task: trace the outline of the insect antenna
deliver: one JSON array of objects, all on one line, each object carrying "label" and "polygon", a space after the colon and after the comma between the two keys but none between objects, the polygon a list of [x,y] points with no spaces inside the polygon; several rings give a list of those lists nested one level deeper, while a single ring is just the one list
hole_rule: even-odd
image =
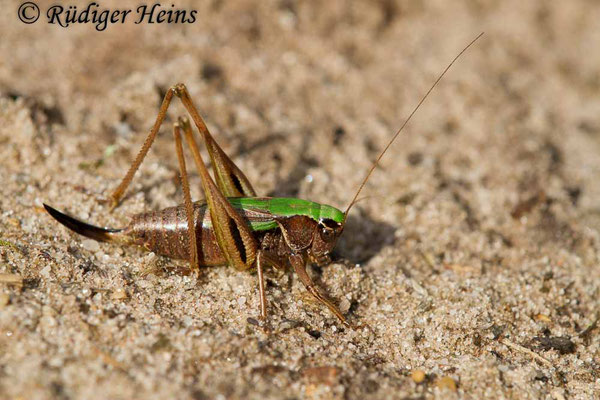
[{"label": "insect antenna", "polygon": [[412,111],[398,130],[374,162],[368,172],[351,202],[344,213],[346,218],[353,205],[357,203],[357,200],[360,193],[382,158],[387,151],[406,126],[413,116],[447,72],[463,53],[465,53],[484,33],[483,31],[474,39],[459,53],[454,58],[447,66]]}]

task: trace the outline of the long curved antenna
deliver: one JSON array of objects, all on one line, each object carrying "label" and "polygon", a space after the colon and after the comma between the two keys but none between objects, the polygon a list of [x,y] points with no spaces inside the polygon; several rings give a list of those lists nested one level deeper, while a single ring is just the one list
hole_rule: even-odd
[{"label": "long curved antenna", "polygon": [[352,207],[357,201],[358,196],[364,187],[366,183],[378,165],[383,156],[396,139],[413,116],[447,72],[460,56],[480,38],[484,33],[483,31],[465,47],[448,65],[429,89],[416,106],[405,121],[374,162],[349,205],[344,213],[346,217]]}]

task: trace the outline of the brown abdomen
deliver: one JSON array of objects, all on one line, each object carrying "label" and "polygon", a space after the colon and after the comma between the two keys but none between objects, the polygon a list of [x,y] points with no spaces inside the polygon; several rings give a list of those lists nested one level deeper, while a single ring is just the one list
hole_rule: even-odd
[{"label": "brown abdomen", "polygon": [[[134,216],[130,224],[123,233],[132,237],[134,243],[140,245],[157,254],[172,258],[189,260],[189,249],[188,224],[184,205],[176,206],[159,211],[140,214]],[[197,201],[194,205],[194,213],[193,224],[195,228],[199,262],[200,266],[212,266],[226,264],[226,260],[217,243],[210,217],[205,203]]]}]

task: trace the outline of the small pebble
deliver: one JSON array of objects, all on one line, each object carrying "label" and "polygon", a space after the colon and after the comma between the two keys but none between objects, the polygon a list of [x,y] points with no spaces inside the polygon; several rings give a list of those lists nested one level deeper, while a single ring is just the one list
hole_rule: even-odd
[{"label": "small pebble", "polygon": [[98,242],[90,239],[87,239],[82,241],[82,247],[87,250],[92,252],[96,252],[99,251],[100,247]]},{"label": "small pebble", "polygon": [[119,300],[126,299],[128,296],[126,290],[122,288],[118,288],[114,290],[113,290],[110,297],[111,297],[112,300]]},{"label": "small pebble", "polygon": [[411,374],[411,378],[412,378],[414,382],[418,384],[423,382],[425,380],[426,376],[425,372],[422,370],[413,370]]},{"label": "small pebble", "polygon": [[50,279],[51,266],[50,265],[46,265],[41,271],[40,269],[40,275],[43,277],[47,279]]},{"label": "small pebble", "polygon": [[9,295],[6,293],[0,293],[0,310],[5,308],[8,304],[10,299]]},{"label": "small pebble", "polygon": [[351,304],[349,300],[345,298],[343,298],[340,302],[339,306],[340,310],[344,313],[347,313],[349,310],[351,306]]},{"label": "small pebble", "polygon": [[22,277],[17,274],[1,273],[0,274],[0,283],[6,284],[9,285],[22,286],[23,282],[23,281]]},{"label": "small pebble", "polygon": [[53,368],[61,368],[64,364],[64,359],[60,357],[56,356],[58,357],[53,357],[49,359],[48,364],[50,366]]},{"label": "small pebble", "polygon": [[44,329],[50,329],[54,328],[57,324],[56,319],[51,316],[47,315],[40,318],[40,326]]},{"label": "small pebble", "polygon": [[308,379],[311,383],[316,384],[320,384],[330,386],[334,386],[338,382],[339,376],[341,372],[340,368],[333,366],[319,366],[306,368],[302,371],[303,376]]},{"label": "small pebble", "polygon": [[440,389],[447,389],[451,391],[455,391],[457,390],[457,386],[455,381],[451,377],[447,376],[441,378],[436,382],[436,386]]},{"label": "small pebble", "polygon": [[544,314],[538,314],[533,318],[537,321],[539,321],[543,322],[548,323],[552,322],[549,316],[548,316]]}]

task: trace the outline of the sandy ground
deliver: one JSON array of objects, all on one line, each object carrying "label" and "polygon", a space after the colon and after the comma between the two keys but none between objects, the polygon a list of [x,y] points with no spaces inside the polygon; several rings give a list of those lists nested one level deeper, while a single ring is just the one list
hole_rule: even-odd
[{"label": "sandy ground", "polygon": [[[175,1],[177,7],[198,10],[195,24],[116,24],[99,33],[90,24],[62,28],[42,21],[26,26],[16,18],[17,1],[3,2],[0,32],[0,399],[265,399],[452,398],[589,399],[600,396],[600,60],[600,4],[594,1],[414,2],[311,2]],[[445,65],[481,30],[487,34],[450,71],[383,161],[349,220],[332,265],[310,270],[317,283],[338,303],[353,323],[369,324],[373,331],[343,329],[334,317],[308,297],[294,273],[268,272],[271,334],[252,324],[258,313],[257,276],[222,267],[185,275],[186,263],[161,258],[137,249],[88,241],[57,224],[41,209],[42,201],[99,225],[124,226],[132,214],[178,204],[182,200],[170,125],[183,108],[175,104],[161,134],[122,205],[111,214],[99,200],[117,185],[151,126],[166,88],[177,82],[185,82],[215,137],[246,173],[260,194],[300,197],[345,208],[371,162]],[[192,176],[194,198],[201,197],[198,175]],[[102,7],[125,7],[122,1],[102,1]]]}]

